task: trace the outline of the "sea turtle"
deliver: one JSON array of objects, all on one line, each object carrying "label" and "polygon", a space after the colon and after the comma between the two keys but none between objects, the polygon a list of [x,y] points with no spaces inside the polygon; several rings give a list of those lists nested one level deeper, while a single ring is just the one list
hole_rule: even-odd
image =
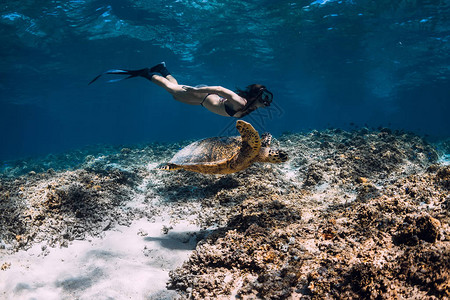
[{"label": "sea turtle", "polygon": [[251,124],[241,120],[237,120],[236,127],[241,136],[231,137],[216,137],[208,138],[194,142],[182,149],[166,164],[159,169],[166,170],[172,170],[183,169],[196,172],[210,174],[228,174],[240,171],[248,167],[256,162],[263,162],[278,163],[285,162],[288,158],[287,152],[280,150],[274,150],[269,148],[271,140],[271,134],[265,134],[260,138],[258,133]]}]

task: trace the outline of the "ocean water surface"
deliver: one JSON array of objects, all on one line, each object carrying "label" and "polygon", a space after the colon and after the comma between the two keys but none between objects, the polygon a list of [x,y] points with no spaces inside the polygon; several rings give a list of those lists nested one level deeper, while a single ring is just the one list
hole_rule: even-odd
[{"label": "ocean water surface", "polygon": [[113,84],[101,82],[88,86],[88,82],[99,73],[112,68],[139,69],[164,61],[180,83],[190,85],[220,85],[231,89],[242,88],[253,83],[265,84],[274,95],[274,103],[271,108],[244,118],[261,131],[269,131],[276,136],[284,133],[336,127],[346,129],[388,127],[444,139],[450,135],[450,2],[441,0],[403,1],[326,0],[308,1],[163,0],[132,1],[120,0],[16,1],[4,0],[0,6],[0,125],[1,135],[0,160],[19,159],[32,156],[53,154],[97,144],[115,145],[171,141],[234,134],[234,120],[216,115],[199,106],[191,106],[174,101],[166,92],[141,77]]}]

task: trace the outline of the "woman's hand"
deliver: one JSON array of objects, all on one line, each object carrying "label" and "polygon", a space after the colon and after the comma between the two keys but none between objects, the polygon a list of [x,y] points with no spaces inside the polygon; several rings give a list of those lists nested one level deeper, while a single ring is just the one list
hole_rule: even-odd
[{"label": "woman's hand", "polygon": [[185,90],[185,91],[190,92],[198,91],[198,88],[190,86],[187,86],[185,85],[181,87]]}]

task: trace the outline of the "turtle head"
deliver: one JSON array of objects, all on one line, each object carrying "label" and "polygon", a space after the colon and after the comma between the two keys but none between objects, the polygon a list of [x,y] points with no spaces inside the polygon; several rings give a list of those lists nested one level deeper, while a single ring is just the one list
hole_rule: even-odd
[{"label": "turtle head", "polygon": [[268,148],[262,148],[258,157],[258,161],[272,163],[279,163],[286,162],[288,159],[288,153],[283,150],[276,150]]}]

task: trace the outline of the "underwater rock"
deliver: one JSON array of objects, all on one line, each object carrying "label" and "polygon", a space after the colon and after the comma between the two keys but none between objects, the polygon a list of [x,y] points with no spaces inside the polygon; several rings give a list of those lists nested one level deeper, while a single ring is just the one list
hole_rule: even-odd
[{"label": "underwater rock", "polygon": [[303,182],[304,186],[314,186],[318,184],[322,180],[323,176],[322,172],[323,169],[324,168],[317,165],[310,165],[307,172],[305,181]]},{"label": "underwater rock", "polygon": [[444,166],[446,167],[438,168],[436,176],[438,181],[440,185],[447,189],[450,189],[450,166]]},{"label": "underwater rock", "polygon": [[403,222],[400,226],[397,234],[394,238],[397,243],[412,246],[419,244],[419,240],[423,240],[427,242],[434,243],[438,238],[440,234],[440,230],[441,226],[440,222],[436,219],[426,214],[417,216],[415,215],[407,215]]},{"label": "underwater rock", "polygon": [[118,213],[120,203],[128,201],[132,191],[128,186],[122,185],[112,176],[101,176],[81,170],[55,173],[53,177],[40,177],[22,182],[21,177],[17,180],[3,182],[9,189],[14,190],[18,187],[22,194],[10,195],[8,202],[0,202],[0,206],[6,211],[0,218],[0,224],[2,228],[1,238],[7,243],[13,244],[15,249],[28,248],[33,243],[48,240],[50,246],[67,246],[67,240],[84,239],[86,235],[98,236],[107,226],[97,226],[114,215],[115,223],[121,219]]}]

